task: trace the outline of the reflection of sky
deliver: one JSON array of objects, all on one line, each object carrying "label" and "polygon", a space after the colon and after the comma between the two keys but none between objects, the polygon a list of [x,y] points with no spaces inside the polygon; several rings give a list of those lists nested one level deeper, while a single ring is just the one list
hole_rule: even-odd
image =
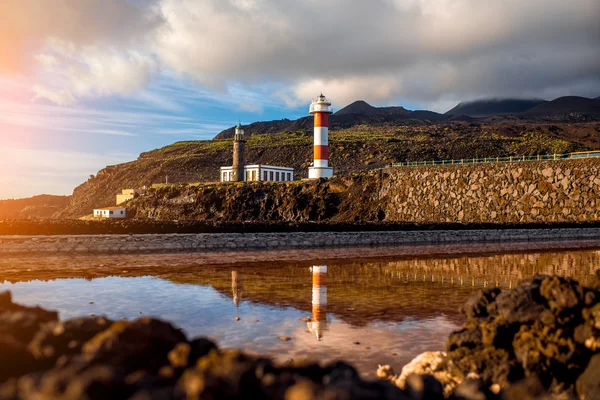
[{"label": "reflection of sky", "polygon": [[[322,340],[318,341],[300,318],[310,316],[308,312],[285,306],[279,307],[242,301],[237,309],[231,298],[219,293],[209,286],[177,284],[161,279],[149,277],[127,278],[109,277],[91,280],[77,279],[61,279],[47,282],[39,281],[0,284],[0,290],[11,290],[15,301],[27,305],[38,305],[59,311],[61,319],[86,316],[92,313],[116,320],[125,317],[129,319],[146,316],[163,318],[184,329],[188,337],[207,336],[218,342],[222,346],[243,348],[248,351],[266,354],[281,360],[309,358],[323,360],[332,360],[342,358],[353,363],[363,372],[373,373],[379,363],[390,363],[398,368],[423,351],[442,349],[448,333],[458,327],[441,314],[434,318],[422,320],[408,318],[401,322],[373,322],[361,327],[351,326],[329,313],[327,329]],[[293,339],[288,342],[278,341],[278,336],[289,336]],[[307,288],[307,296],[311,295],[311,288]],[[240,321],[235,321],[236,316],[240,316]]]}]

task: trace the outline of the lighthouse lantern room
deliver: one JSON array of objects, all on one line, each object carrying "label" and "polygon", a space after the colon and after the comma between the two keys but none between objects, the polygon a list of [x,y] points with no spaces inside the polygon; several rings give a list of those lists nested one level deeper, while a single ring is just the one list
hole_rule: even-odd
[{"label": "lighthouse lantern room", "polygon": [[314,115],[314,159],[313,166],[309,169],[308,176],[310,179],[329,178],[333,176],[333,168],[328,166],[328,160],[329,156],[328,147],[328,122],[329,116],[332,112],[331,102],[321,93],[310,105],[309,113]]}]

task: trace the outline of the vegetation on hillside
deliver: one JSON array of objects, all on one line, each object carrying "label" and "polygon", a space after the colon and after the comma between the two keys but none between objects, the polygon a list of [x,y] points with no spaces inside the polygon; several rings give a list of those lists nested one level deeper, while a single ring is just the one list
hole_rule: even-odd
[{"label": "vegetation on hillside", "polygon": [[[395,162],[410,161],[561,153],[600,148],[600,123],[570,124],[522,124],[510,123],[487,124],[454,122],[449,123],[422,125],[359,125],[349,128],[330,131],[330,162],[338,175],[342,175],[382,167]],[[169,183],[216,182],[219,178],[219,167],[232,164],[232,143],[230,139],[219,140],[178,142],[160,149],[141,154],[138,160],[106,168],[75,189],[68,206],[56,215],[60,217],[79,217],[89,214],[94,207],[114,205],[115,196],[122,188],[133,188],[165,182],[168,176]],[[302,131],[288,133],[255,135],[248,137],[246,160],[247,164],[265,164],[295,167],[297,178],[305,178],[312,161],[313,135]]]}]

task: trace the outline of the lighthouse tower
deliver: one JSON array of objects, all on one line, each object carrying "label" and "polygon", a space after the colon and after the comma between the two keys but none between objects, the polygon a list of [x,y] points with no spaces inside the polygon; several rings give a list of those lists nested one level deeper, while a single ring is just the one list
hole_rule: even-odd
[{"label": "lighthouse tower", "polygon": [[311,321],[307,323],[309,331],[316,335],[317,340],[321,340],[323,337],[323,333],[327,328],[327,287],[326,283],[327,273],[327,268],[326,264],[321,266],[314,266],[311,268],[312,274],[312,317]]},{"label": "lighthouse tower", "polygon": [[241,182],[245,181],[245,145],[246,141],[244,131],[239,123],[238,124],[235,129],[235,134],[233,144],[233,155],[232,178],[229,180],[236,182]]},{"label": "lighthouse tower", "polygon": [[328,122],[329,116],[332,112],[331,102],[329,102],[323,94],[321,94],[311,103],[309,113],[314,115],[314,160],[313,167],[309,168],[308,176],[310,179],[325,178],[329,178],[333,176],[333,168],[328,167]]}]

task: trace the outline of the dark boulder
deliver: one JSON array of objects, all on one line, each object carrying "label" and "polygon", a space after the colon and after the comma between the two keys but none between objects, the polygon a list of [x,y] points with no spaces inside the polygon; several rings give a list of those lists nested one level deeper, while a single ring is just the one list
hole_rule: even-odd
[{"label": "dark boulder", "polygon": [[113,322],[101,317],[95,318],[78,318],[65,321],[56,321],[43,325],[39,331],[38,331],[29,345],[29,349],[34,356],[39,360],[45,360],[49,366],[53,365],[60,356],[66,356],[80,353],[83,344],[93,337],[107,328]]},{"label": "dark boulder", "polygon": [[576,389],[579,399],[580,400],[595,400],[600,399],[600,354],[596,354],[590,361],[587,367],[577,380],[576,385]]},{"label": "dark boulder", "polygon": [[107,363],[120,366],[127,371],[134,371],[139,369],[150,370],[157,370],[162,366],[168,364],[168,353],[179,343],[187,341],[184,335],[167,322],[149,318],[143,318],[132,322],[126,321],[119,321],[112,324],[86,342],[82,347],[82,353],[86,361],[97,363]]}]

